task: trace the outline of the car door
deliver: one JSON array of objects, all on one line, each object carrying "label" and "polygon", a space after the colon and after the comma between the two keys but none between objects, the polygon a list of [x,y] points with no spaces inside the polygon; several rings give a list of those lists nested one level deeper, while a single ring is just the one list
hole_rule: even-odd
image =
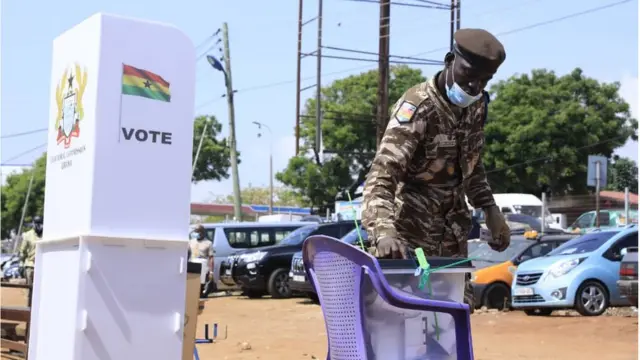
[{"label": "car door", "polygon": [[638,247],[638,232],[632,232],[619,239],[609,247],[609,249],[603,253],[602,257],[603,271],[602,278],[610,293],[610,297],[612,305],[625,304],[627,300],[622,298],[616,283],[619,278],[620,262],[622,258],[622,249],[634,246]]}]

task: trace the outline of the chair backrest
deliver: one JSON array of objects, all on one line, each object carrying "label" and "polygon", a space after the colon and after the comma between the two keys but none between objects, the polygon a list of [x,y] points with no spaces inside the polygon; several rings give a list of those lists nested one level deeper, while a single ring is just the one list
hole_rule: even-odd
[{"label": "chair backrest", "polygon": [[364,338],[364,326],[361,305],[361,295],[360,288],[364,271],[362,263],[357,261],[359,250],[351,245],[342,243],[334,239],[324,236],[311,236],[304,241],[303,248],[303,259],[306,271],[311,283],[315,286],[320,301],[324,316],[329,346],[329,351],[332,360],[345,360],[366,359],[366,351]]}]

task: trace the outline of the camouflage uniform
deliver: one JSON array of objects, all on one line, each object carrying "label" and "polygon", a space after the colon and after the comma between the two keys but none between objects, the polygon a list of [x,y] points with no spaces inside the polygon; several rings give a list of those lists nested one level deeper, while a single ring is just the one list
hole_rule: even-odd
[{"label": "camouflage uniform", "polygon": [[[433,79],[415,86],[408,90],[394,106],[392,115],[365,183],[362,221],[375,245],[383,236],[399,239],[412,248],[422,247],[427,256],[467,257],[467,237],[471,227],[471,216],[465,200],[465,193],[474,208],[484,208],[495,204],[491,189],[487,181],[481,159],[484,142],[483,128],[488,102],[488,96],[463,109],[450,105],[437,89],[437,74]],[[472,300],[472,291],[468,281],[465,296]]]}]

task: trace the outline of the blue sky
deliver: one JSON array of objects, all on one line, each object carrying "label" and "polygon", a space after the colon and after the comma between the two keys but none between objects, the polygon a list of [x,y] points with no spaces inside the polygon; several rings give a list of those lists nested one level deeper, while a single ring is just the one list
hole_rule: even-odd
[{"label": "blue sky", "polygon": [[[47,128],[49,87],[53,38],[96,12],[104,12],[170,23],[183,30],[197,47],[226,21],[229,25],[233,79],[236,96],[236,127],[238,147],[242,154],[240,173],[241,187],[268,185],[268,135],[257,139],[257,130],[251,121],[261,121],[273,129],[274,171],[283,169],[294,152],[295,92],[298,0],[259,1],[122,1],[36,0],[30,1],[6,0],[1,2],[1,77],[2,97],[0,107],[2,135]],[[638,3],[634,0],[602,10],[511,33],[511,31],[617,2],[613,0],[518,0],[462,0],[462,27],[481,27],[499,35],[507,51],[507,59],[498,74],[497,79],[529,71],[533,68],[550,68],[563,75],[579,65],[587,75],[602,81],[621,81],[623,94],[638,117]],[[391,54],[409,56],[447,47],[449,39],[449,13],[445,11],[393,6],[391,12]],[[377,52],[378,5],[340,0],[324,0],[324,45]],[[222,75],[210,68],[203,59],[197,63],[196,114],[214,114],[223,124],[223,135],[227,133],[228,120]],[[14,156],[45,143],[45,131],[30,135],[1,140],[2,163]],[[323,63],[323,85],[346,75],[374,68],[376,64],[327,59]],[[201,201],[232,192],[231,180],[220,182],[205,182],[193,186],[192,200]],[[303,59],[303,87],[315,84],[315,59]],[[304,29],[303,51],[314,51],[316,26],[314,22]],[[29,164],[44,150],[36,150],[11,161],[15,164]],[[637,142],[633,142],[618,151],[622,155],[638,159]],[[306,0],[304,18],[309,19],[317,14],[317,1]],[[422,56],[441,60],[446,50],[439,50]],[[424,74],[432,75],[438,67],[423,67]],[[306,90],[302,98],[313,96],[313,90]],[[210,48],[207,44],[198,48],[199,54]],[[349,54],[324,51],[327,54],[350,56]],[[3,167],[3,175],[15,168]],[[216,47],[209,53],[220,55]]]}]

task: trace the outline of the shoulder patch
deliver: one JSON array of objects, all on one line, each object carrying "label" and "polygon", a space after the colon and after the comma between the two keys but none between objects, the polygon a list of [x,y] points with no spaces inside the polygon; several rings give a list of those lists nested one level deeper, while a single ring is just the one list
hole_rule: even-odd
[{"label": "shoulder patch", "polygon": [[394,116],[396,120],[400,123],[406,123],[411,122],[416,111],[417,107],[414,105],[406,101],[404,101],[398,108]]}]

